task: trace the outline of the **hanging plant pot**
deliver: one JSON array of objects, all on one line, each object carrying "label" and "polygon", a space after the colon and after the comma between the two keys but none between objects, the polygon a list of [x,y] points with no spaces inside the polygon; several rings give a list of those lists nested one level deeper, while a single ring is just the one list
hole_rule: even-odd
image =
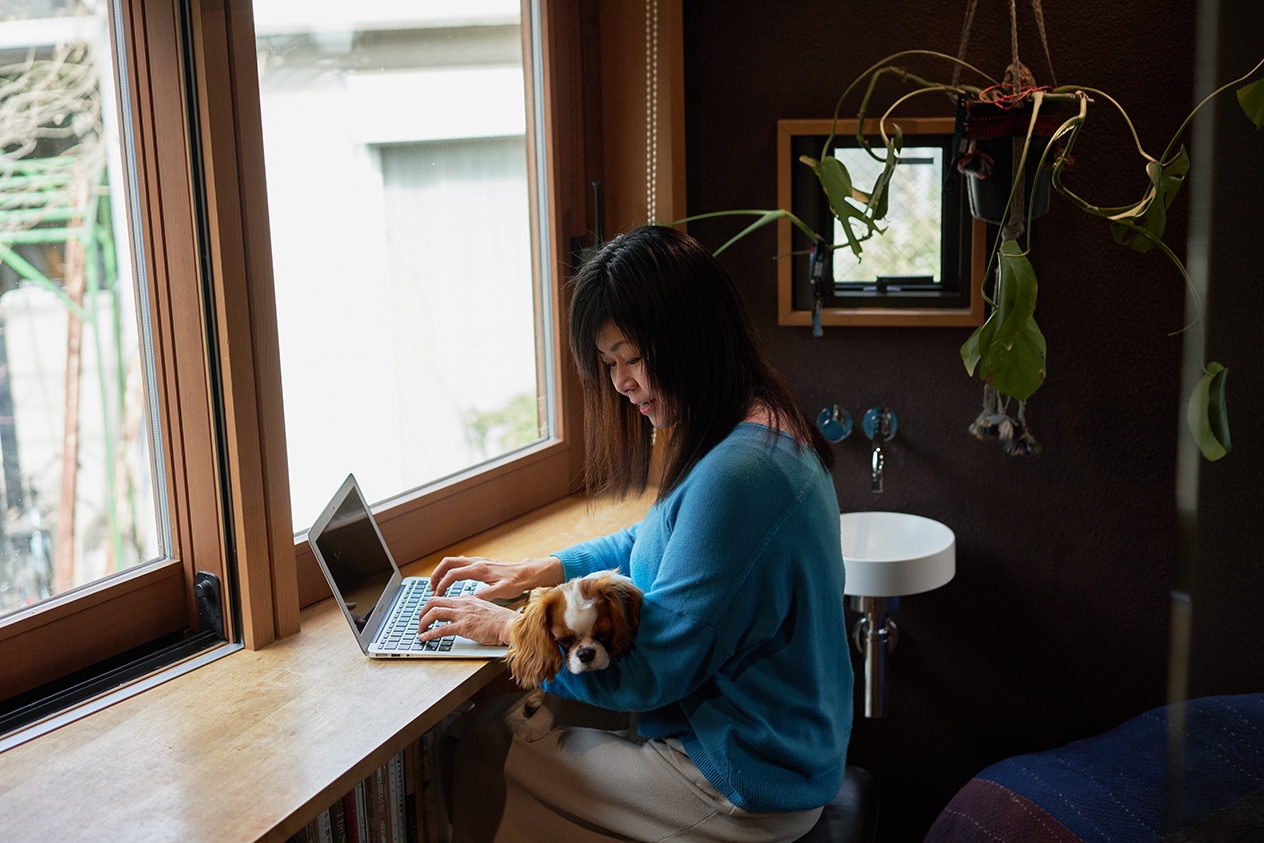
[{"label": "hanging plant pot", "polygon": [[[1022,145],[1029,126],[1031,110],[1020,105],[1013,107],[975,101],[967,104],[965,135],[969,141],[968,149],[958,161],[958,169],[972,176],[969,180],[971,216],[998,225],[1005,224],[1006,210],[1014,180],[1014,162],[1022,153]],[[1033,220],[1049,210],[1050,168],[1038,166],[1043,152],[1062,121],[1060,115],[1042,111],[1037,119],[1028,150],[1024,174],[1024,191],[1022,212],[1025,217],[1030,207]]]}]

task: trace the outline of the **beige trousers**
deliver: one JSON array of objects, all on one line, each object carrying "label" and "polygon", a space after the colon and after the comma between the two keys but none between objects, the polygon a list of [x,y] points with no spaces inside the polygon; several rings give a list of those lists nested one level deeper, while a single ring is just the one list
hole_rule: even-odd
[{"label": "beige trousers", "polygon": [[588,843],[598,841],[705,841],[717,843],[790,842],[804,835],[818,819],[821,808],[792,813],[751,813],[736,807],[704,779],[677,740],[643,740],[629,727],[629,717],[535,691],[492,698],[461,719],[454,731],[457,741],[448,785],[452,799],[453,843]]}]

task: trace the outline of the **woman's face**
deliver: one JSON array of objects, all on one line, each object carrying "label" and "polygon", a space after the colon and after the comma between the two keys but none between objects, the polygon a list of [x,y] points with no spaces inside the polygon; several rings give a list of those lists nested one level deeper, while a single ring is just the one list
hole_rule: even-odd
[{"label": "woman's face", "polygon": [[643,415],[647,416],[655,428],[668,428],[675,424],[676,420],[666,403],[653,389],[639,350],[609,321],[597,334],[596,343],[600,361],[608,368],[614,389],[634,404]]}]

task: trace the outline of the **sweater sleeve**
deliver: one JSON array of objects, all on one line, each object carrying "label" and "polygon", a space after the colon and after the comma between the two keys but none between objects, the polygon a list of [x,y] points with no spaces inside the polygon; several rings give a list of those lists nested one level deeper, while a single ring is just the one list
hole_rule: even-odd
[{"label": "sweater sleeve", "polygon": [[[763,618],[784,618],[789,597],[761,581],[769,566],[765,552],[789,513],[794,510],[804,489],[790,488],[758,462],[720,465],[718,470],[697,469],[673,507],[649,515],[671,522],[647,533],[649,519],[641,525],[642,542],[632,560],[633,578],[646,594],[639,629],[633,651],[603,671],[575,675],[561,674],[546,688],[552,692],[608,708],[642,712],[664,707],[694,692],[736,654],[773,636],[775,628],[761,628]],[[659,561],[648,581],[636,561],[641,554]],[[752,586],[752,570],[761,572]]]},{"label": "sweater sleeve", "polygon": [[629,561],[640,525],[635,524],[630,527],[612,534],[578,544],[554,553],[563,563],[565,581],[599,571],[618,569],[624,576],[629,575]]}]

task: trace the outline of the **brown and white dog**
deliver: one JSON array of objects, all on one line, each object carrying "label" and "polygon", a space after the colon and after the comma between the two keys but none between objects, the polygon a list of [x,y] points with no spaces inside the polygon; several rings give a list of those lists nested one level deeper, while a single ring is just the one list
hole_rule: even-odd
[{"label": "brown and white dog", "polygon": [[605,571],[574,579],[555,587],[538,588],[532,591],[527,604],[512,627],[510,648],[507,657],[509,668],[516,681],[524,688],[536,688],[565,668],[575,674],[604,668],[630,650],[639,623],[643,594],[629,579],[615,572]]}]

